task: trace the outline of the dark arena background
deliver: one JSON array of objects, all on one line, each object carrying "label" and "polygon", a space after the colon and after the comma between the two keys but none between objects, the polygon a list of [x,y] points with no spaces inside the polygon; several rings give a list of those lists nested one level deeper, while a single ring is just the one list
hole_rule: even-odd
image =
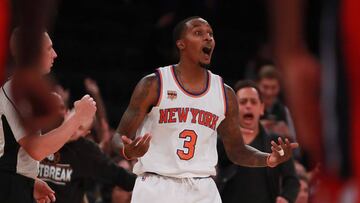
[{"label": "dark arena background", "polygon": [[[58,55],[53,67],[53,74],[65,88],[70,88],[72,100],[77,99],[84,94],[83,81],[85,77],[90,77],[97,81],[105,101],[111,126],[116,127],[120,118],[128,103],[131,94],[137,82],[144,76],[153,72],[158,67],[177,63],[174,53],[174,44],[172,38],[172,30],[177,22],[187,17],[197,15],[207,19],[214,29],[216,45],[212,61],[211,71],[222,76],[225,82],[231,86],[238,80],[244,78],[246,71],[263,63],[271,61],[269,50],[262,49],[268,40],[266,3],[262,0],[241,1],[229,0],[225,1],[217,0],[169,0],[157,1],[135,0],[121,1],[105,0],[107,1],[82,0],[78,1],[59,1],[53,24],[49,29],[55,49]],[[319,20],[319,0],[311,1],[307,9],[309,14],[307,26],[311,28],[308,32],[309,40],[316,51],[317,24]]]}]

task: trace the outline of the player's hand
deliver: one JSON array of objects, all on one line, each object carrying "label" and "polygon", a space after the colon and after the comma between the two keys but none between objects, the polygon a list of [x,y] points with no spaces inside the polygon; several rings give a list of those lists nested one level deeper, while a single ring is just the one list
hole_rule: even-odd
[{"label": "player's hand", "polygon": [[150,145],[151,135],[148,133],[141,137],[138,137],[133,140],[125,136],[122,136],[121,138],[123,142],[124,146],[124,156],[129,159],[135,159],[139,157],[142,157],[148,150]]},{"label": "player's hand", "polygon": [[289,203],[287,202],[289,201],[284,198],[280,196],[278,196],[276,200],[276,203]]},{"label": "player's hand", "polygon": [[275,167],[279,164],[288,160],[292,157],[292,150],[298,147],[299,146],[298,143],[290,143],[288,139],[285,139],[285,142],[283,142],[282,138],[279,137],[278,140],[278,145],[276,142],[272,141],[271,140],[272,148],[271,146],[272,152],[268,160],[268,166],[271,167]]},{"label": "player's hand", "polygon": [[85,95],[82,99],[75,102],[74,104],[75,114],[77,117],[78,120],[79,118],[80,123],[88,123],[90,119],[91,120],[92,120],[95,114],[96,110],[96,103],[93,98],[88,95]]},{"label": "player's hand", "polygon": [[47,183],[37,178],[35,179],[33,195],[37,203],[45,203],[56,202],[55,193],[47,184]]}]

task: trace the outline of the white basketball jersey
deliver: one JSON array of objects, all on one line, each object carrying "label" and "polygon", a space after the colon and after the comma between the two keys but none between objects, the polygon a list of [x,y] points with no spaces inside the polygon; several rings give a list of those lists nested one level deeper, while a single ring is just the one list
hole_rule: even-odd
[{"label": "white basketball jersey", "polygon": [[174,66],[168,66],[158,69],[158,75],[160,80],[159,93],[159,100],[157,105],[153,107],[150,113],[148,113],[137,132],[137,137],[146,133],[150,133],[152,138],[148,152],[138,160],[134,167],[134,173],[139,175],[146,172],[151,172],[166,176],[182,178],[187,177],[206,177],[217,174],[215,168],[218,158],[216,145],[217,141],[217,128],[221,122],[225,118],[226,106],[226,101],[223,82],[221,77],[208,71],[208,77],[206,90],[202,93],[197,95],[192,94],[186,91],[177,80],[174,70]]}]

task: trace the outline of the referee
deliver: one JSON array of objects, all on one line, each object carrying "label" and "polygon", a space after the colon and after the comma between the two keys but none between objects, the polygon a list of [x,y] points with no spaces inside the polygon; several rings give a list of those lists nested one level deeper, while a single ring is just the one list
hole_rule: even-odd
[{"label": "referee", "polygon": [[[38,169],[39,161],[60,149],[79,128],[82,124],[92,120],[96,110],[96,105],[92,98],[87,95],[75,103],[75,111],[61,126],[43,135],[37,134],[27,135],[20,122],[18,114],[18,109],[13,98],[12,80],[8,80],[0,89],[0,181],[0,203],[33,203],[34,199],[33,195],[39,194],[40,191],[44,193],[35,197],[37,201],[44,200],[49,203],[52,194],[51,189],[43,185],[40,188],[36,187],[40,184],[36,184],[34,189],[35,179],[38,173]],[[42,37],[42,48],[40,57],[38,61],[38,71],[44,75],[50,72],[54,60],[57,56],[52,46],[51,39],[45,31]],[[17,29],[12,33],[11,40],[11,50],[14,56],[16,62],[17,58],[15,49],[19,31]]]}]

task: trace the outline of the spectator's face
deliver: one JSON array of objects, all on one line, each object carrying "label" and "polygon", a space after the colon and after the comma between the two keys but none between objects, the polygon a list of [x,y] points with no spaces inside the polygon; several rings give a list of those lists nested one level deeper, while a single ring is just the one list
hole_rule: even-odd
[{"label": "spectator's face", "polygon": [[53,50],[52,42],[48,34],[45,32],[43,40],[42,52],[40,61],[41,71],[42,74],[48,74],[51,70],[52,65],[53,67],[54,60],[57,56],[57,55],[54,49]]},{"label": "spectator's face", "polygon": [[183,58],[184,55],[193,62],[202,64],[209,65],[211,61],[211,57],[215,46],[215,41],[213,37],[213,32],[211,27],[208,22],[201,18],[197,18],[189,21],[186,23],[186,27],[182,38],[177,41],[177,45]]},{"label": "spectator's face", "polygon": [[300,180],[300,189],[296,200],[295,203],[308,203],[309,193],[308,183],[306,181],[302,180]]},{"label": "spectator's face", "polygon": [[236,94],[238,99],[239,107],[240,121],[240,125],[245,128],[251,129],[255,129],[258,125],[258,124],[260,117],[263,113],[264,109],[264,105],[260,100],[258,93],[256,89],[251,87],[248,87],[238,90]]},{"label": "spectator's face", "polygon": [[280,85],[278,79],[264,78],[260,80],[258,85],[261,93],[263,97],[265,105],[267,106],[271,105],[275,101],[279,94],[280,90]]}]

